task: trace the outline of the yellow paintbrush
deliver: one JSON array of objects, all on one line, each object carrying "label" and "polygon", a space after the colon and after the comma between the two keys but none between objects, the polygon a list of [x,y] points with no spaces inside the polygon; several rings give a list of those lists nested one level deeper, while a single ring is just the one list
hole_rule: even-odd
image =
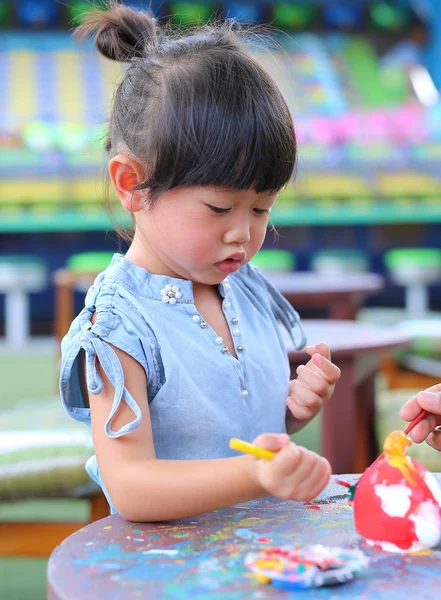
[{"label": "yellow paintbrush", "polygon": [[229,444],[231,448],[240,452],[248,454],[267,460],[272,460],[277,453],[266,449],[265,449],[244,441],[236,438],[232,438]]}]

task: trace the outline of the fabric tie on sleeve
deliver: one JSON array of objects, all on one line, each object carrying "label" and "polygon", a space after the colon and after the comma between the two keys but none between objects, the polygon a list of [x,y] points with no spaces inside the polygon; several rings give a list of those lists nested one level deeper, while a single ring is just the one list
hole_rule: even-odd
[{"label": "fabric tie on sleeve", "polygon": [[[86,354],[86,375],[87,387],[91,394],[96,395],[100,394],[103,389],[103,382],[99,374],[97,367],[97,359],[98,359],[105,373],[115,390],[114,398],[111,410],[105,425],[105,432],[108,437],[113,438],[120,437],[135,430],[139,426],[142,416],[140,408],[132,396],[124,386],[124,373],[119,358],[111,346],[104,342],[92,332],[92,325],[88,324],[86,328],[81,332],[79,341]],[[113,430],[111,426],[111,420],[115,415],[123,399],[136,416],[134,420],[124,425],[117,431]]]},{"label": "fabric tie on sleeve", "polygon": [[[273,306],[274,313],[287,330],[296,350],[302,350],[305,346],[307,342],[306,335],[302,326],[300,317],[298,313],[280,292],[273,287],[266,279],[264,279],[266,287],[270,294]],[[299,331],[300,340],[296,340],[293,331],[296,327]]]}]

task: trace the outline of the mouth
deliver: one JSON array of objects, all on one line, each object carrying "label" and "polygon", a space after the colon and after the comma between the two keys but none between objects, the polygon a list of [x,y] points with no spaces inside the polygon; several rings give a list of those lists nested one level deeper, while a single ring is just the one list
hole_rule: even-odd
[{"label": "mouth", "polygon": [[245,255],[244,253],[235,253],[226,259],[217,263],[216,262],[216,267],[221,271],[225,273],[231,273],[238,270],[242,265],[244,263]]},{"label": "mouth", "polygon": [[233,254],[225,260],[234,260],[243,263],[243,262],[245,258],[245,253],[243,252],[238,252]]}]

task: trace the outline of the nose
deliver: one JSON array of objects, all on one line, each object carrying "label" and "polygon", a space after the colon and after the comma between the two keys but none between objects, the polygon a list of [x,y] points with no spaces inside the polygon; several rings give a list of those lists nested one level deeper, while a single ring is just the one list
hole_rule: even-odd
[{"label": "nose", "polygon": [[246,243],[250,241],[250,227],[248,221],[244,220],[243,222],[237,223],[232,227],[225,232],[223,241],[228,244],[233,244],[233,243],[241,245]]}]

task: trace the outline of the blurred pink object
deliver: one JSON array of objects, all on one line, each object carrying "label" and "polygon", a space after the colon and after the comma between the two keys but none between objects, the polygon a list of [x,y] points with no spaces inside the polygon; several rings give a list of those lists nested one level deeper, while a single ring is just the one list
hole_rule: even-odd
[{"label": "blurred pink object", "polygon": [[403,106],[391,113],[391,125],[393,137],[395,142],[416,143],[421,143],[426,141],[424,118],[424,113],[423,109],[417,106],[407,105],[409,106]]}]

